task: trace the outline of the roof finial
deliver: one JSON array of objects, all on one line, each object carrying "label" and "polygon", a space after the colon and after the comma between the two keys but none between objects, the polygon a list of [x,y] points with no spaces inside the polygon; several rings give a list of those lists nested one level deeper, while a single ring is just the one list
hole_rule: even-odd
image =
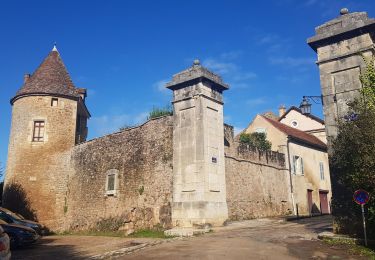
[{"label": "roof finial", "polygon": [[193,63],[194,66],[199,66],[200,64],[200,63],[199,59],[195,59]]},{"label": "roof finial", "polygon": [[340,11],[340,15],[345,15],[349,13],[349,12],[348,8],[342,8]]},{"label": "roof finial", "polygon": [[54,42],[54,46],[52,50],[53,51],[54,51],[58,52],[57,48],[57,44],[58,43]]}]

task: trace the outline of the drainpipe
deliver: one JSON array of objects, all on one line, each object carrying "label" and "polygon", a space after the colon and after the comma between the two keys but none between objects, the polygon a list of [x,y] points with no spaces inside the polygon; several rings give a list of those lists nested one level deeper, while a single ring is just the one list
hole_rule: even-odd
[{"label": "drainpipe", "polygon": [[294,196],[294,191],[292,177],[291,167],[290,156],[289,144],[290,140],[290,136],[288,136],[287,139],[287,153],[288,161],[289,171],[290,183],[291,197],[293,209],[293,214],[295,215],[297,214],[296,211]]}]

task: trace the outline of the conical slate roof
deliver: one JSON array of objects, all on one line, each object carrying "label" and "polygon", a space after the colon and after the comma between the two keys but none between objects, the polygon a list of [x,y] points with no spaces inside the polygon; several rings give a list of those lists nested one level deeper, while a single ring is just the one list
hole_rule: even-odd
[{"label": "conical slate roof", "polygon": [[11,100],[12,105],[14,101],[20,97],[34,94],[51,95],[55,95],[69,97],[76,99],[80,97],[78,90],[74,85],[56,47],[53,48],[53,49],[33,74],[26,80],[24,84],[17,92],[15,96]]}]

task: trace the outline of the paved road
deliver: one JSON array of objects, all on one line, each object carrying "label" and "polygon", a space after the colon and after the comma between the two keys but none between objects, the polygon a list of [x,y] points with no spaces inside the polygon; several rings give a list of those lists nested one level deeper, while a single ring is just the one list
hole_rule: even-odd
[{"label": "paved road", "polygon": [[[130,254],[107,258],[106,259],[185,259],[233,259],[237,260],[244,259],[350,259],[367,259],[356,256],[351,256],[343,247],[332,247],[316,239],[318,233],[331,229],[332,218],[328,215],[291,222],[285,222],[280,219],[263,219],[235,222],[223,228],[217,228],[211,233],[196,237],[170,241],[166,240],[160,244],[143,248]],[[87,259],[92,256],[103,256],[110,252],[119,252],[134,245],[134,239],[105,237],[54,236],[43,238],[40,244],[33,247],[14,251],[12,259],[36,259],[40,260],[47,259]],[[149,239],[135,239],[141,243],[155,243],[161,240]]]},{"label": "paved road", "polygon": [[178,241],[171,243],[166,243],[139,251],[131,254],[119,257],[117,259],[214,259],[233,259],[237,260],[242,259],[301,259],[366,259],[359,257],[352,256],[340,247],[331,247],[316,239],[318,233],[332,229],[332,218],[329,216],[324,216],[291,222],[285,222],[273,219],[268,219],[254,220],[234,223],[228,227],[219,229],[212,233],[183,241]]}]

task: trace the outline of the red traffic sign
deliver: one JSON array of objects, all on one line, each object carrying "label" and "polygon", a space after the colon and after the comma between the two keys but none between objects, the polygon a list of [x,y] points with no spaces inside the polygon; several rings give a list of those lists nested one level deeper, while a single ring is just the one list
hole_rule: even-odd
[{"label": "red traffic sign", "polygon": [[367,204],[370,198],[370,197],[369,193],[366,191],[361,189],[356,191],[355,191],[353,195],[353,199],[357,204],[362,205]]}]

